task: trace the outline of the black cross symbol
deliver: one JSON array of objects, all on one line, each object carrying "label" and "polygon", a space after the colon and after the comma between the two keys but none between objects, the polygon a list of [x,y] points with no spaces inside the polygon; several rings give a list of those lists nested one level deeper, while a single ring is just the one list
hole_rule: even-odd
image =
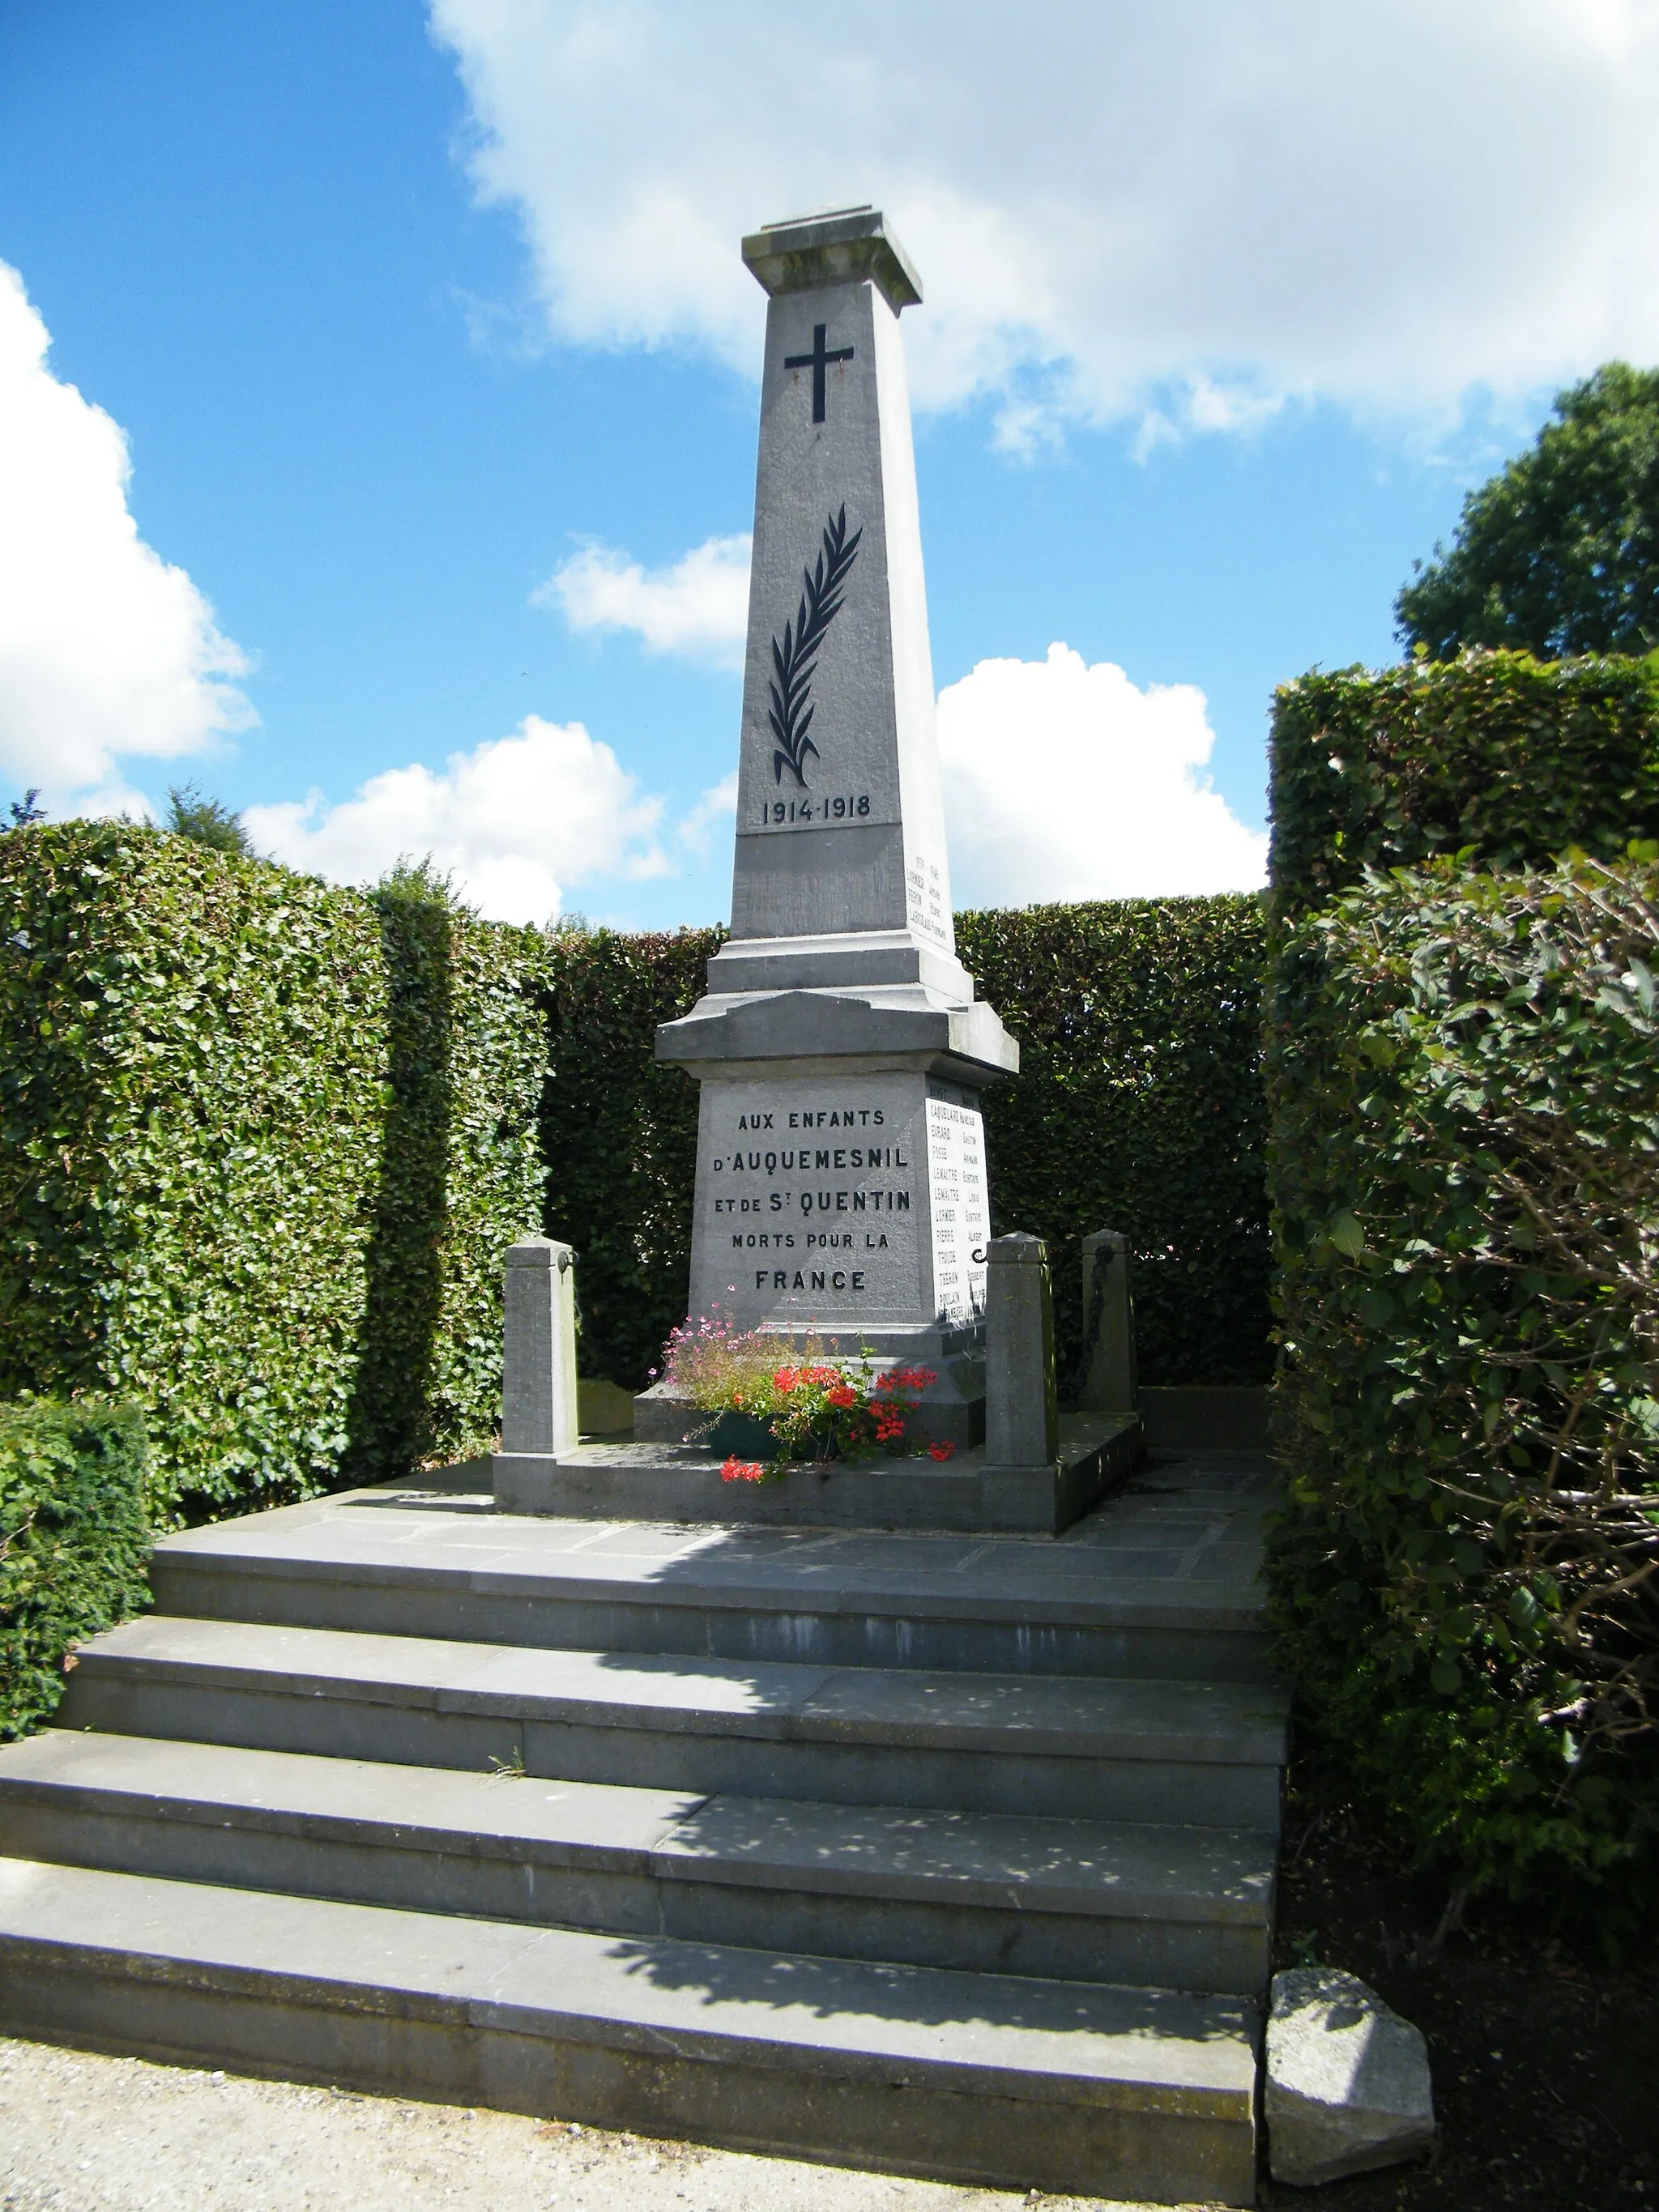
[{"label": "black cross symbol", "polygon": [[826,325],[814,326],[814,346],[811,354],[787,357],[783,365],[789,368],[811,368],[813,372],[813,422],[821,423],[826,420],[826,368],[829,362],[849,360],[854,356],[854,349],[851,346],[831,351],[826,349]]}]

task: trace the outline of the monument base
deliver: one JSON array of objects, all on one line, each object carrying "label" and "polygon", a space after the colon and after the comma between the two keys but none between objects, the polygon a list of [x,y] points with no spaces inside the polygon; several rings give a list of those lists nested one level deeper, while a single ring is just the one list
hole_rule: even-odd
[{"label": "monument base", "polygon": [[987,1464],[982,1445],[962,1450],[943,1464],[915,1456],[799,1467],[773,1483],[725,1482],[714,1454],[679,1443],[583,1443],[558,1455],[496,1453],[490,1461],[495,1505],[501,1513],[597,1520],[1057,1534],[1123,1480],[1144,1455],[1138,1416],[1079,1414],[1062,1418],[1059,1455],[1051,1466],[1013,1468]]}]

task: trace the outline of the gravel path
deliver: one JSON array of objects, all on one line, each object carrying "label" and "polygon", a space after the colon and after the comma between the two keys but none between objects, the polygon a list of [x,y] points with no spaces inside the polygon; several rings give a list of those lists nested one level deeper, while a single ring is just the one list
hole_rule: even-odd
[{"label": "gravel path", "polygon": [[631,2212],[1009,2212],[1039,2201],[1046,2212],[1104,2212],[1105,2200],[1018,2196],[714,2150],[479,2110],[441,2106],[176,2068],[0,2039],[0,2212],[586,2212],[615,2205]]}]

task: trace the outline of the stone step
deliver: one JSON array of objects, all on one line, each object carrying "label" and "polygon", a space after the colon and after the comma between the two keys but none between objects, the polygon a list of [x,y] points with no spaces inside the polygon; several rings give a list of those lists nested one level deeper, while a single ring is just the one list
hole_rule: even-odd
[{"label": "stone step", "polygon": [[497,1516],[485,1496],[400,1489],[356,1492],[172,1535],[158,1547],[150,1577],[161,1607],[169,1613],[484,1642],[830,1665],[1267,1682],[1272,1677],[1256,1573],[1258,1519],[1273,1498],[1270,1483],[1248,1463],[1163,1489],[1153,1476],[1060,1540],[714,1529]]},{"label": "stone step", "polygon": [[82,1645],[59,1718],[70,1728],[487,1771],[493,1760],[514,1761],[539,1776],[696,1792],[1276,1831],[1287,1723],[1285,1693],[1265,1686],[845,1668],[504,1646],[146,1615]]},{"label": "stone step", "polygon": [[1001,2187],[1177,2202],[1254,2202],[1256,2022],[1253,2008],[1235,2000],[846,1960],[456,1917],[15,1860],[0,1860],[0,2028],[8,2033],[116,2048],[157,2058],[569,2118],[599,2125]]},{"label": "stone step", "polygon": [[543,1779],[508,1779],[340,1759],[55,1730],[0,1749],[0,1838],[14,1856],[436,1911],[1046,1978],[1261,1995],[1266,1985],[1273,1877],[1272,1838],[1246,1832],[720,1797]]}]

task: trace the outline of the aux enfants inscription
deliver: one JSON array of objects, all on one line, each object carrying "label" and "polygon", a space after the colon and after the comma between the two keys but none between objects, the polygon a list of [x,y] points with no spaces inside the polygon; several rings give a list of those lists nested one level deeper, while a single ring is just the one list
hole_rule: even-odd
[{"label": "aux enfants inscription", "polygon": [[936,1368],[929,1431],[968,1443],[980,1431],[988,1201],[980,1088],[1018,1071],[1018,1048],[955,956],[914,458],[899,314],[921,300],[920,281],[879,213],[866,206],[770,226],[743,242],[744,259],[769,294],[740,760],[731,938],[709,963],[707,994],[688,1016],[658,1030],[657,1058],[687,1069],[702,1085],[690,1310],[798,1335],[813,1327],[836,1351]]}]

